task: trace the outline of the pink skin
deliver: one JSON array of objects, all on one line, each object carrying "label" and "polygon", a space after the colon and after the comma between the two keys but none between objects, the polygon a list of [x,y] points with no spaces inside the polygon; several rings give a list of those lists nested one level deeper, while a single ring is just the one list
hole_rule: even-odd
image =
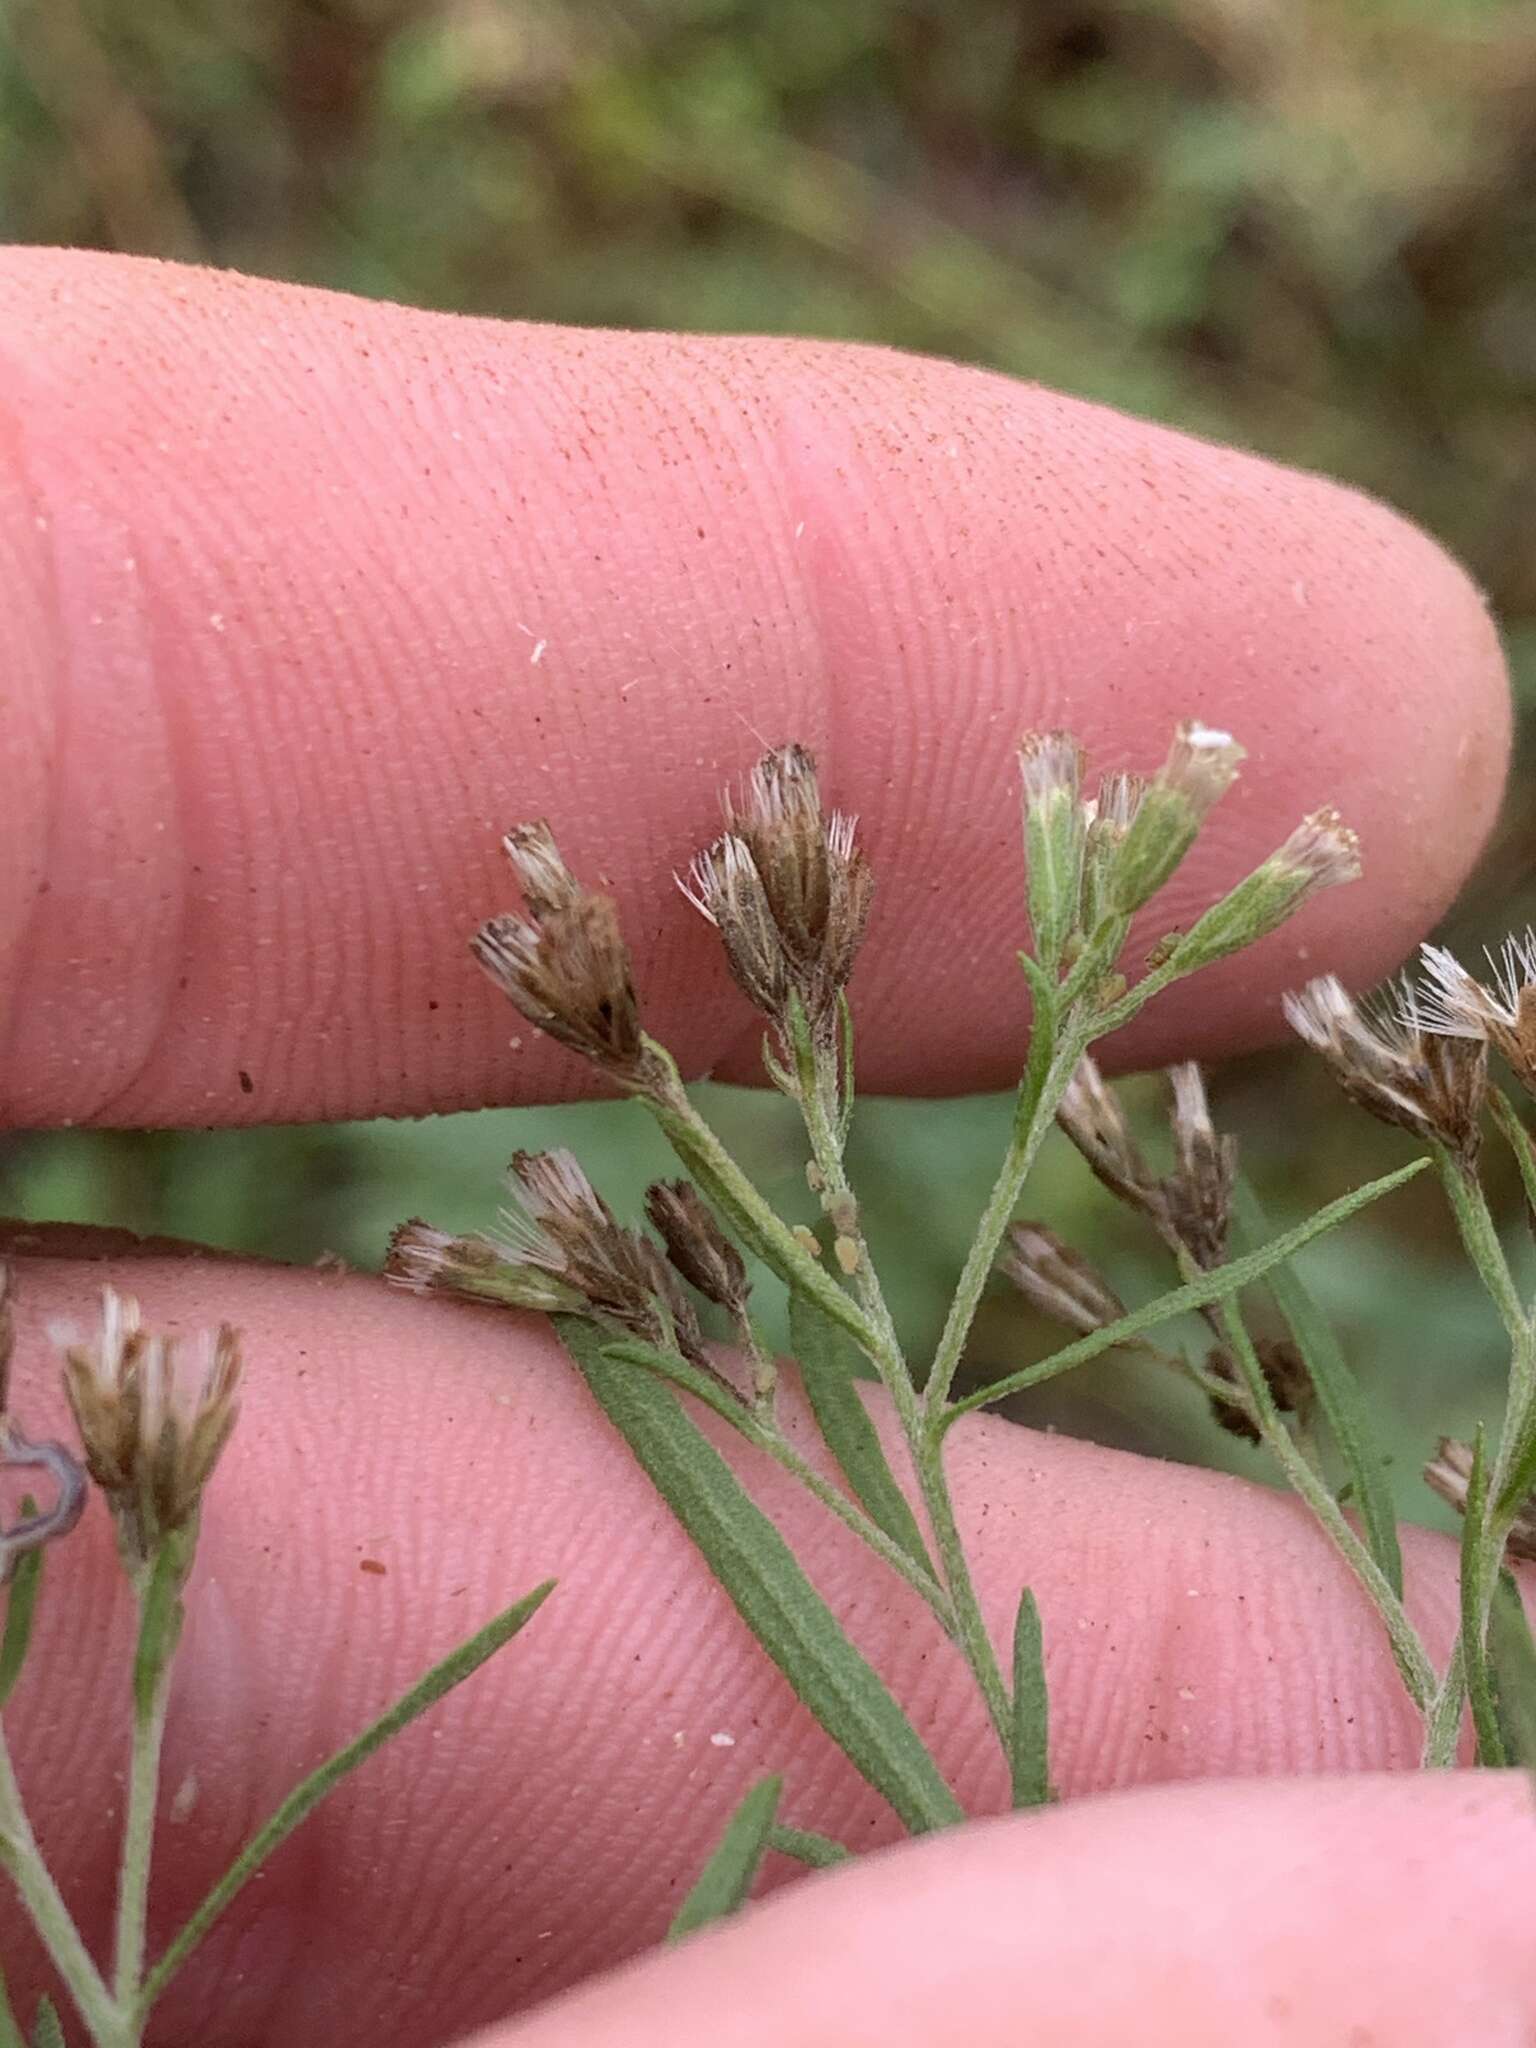
[{"label": "pink skin", "polygon": [[[769,739],[808,737],[863,825],[882,885],[859,992],[870,1085],[941,1093],[1007,1081],[1021,1030],[1009,950],[1021,937],[1011,741],[1025,725],[1071,722],[1103,766],[1155,760],[1180,714],[1232,725],[1255,758],[1163,924],[1269,849],[1305,807],[1336,800],[1362,832],[1368,877],[1234,970],[1160,1006],[1125,1057],[1214,1050],[1268,1033],[1281,987],[1328,966],[1364,982],[1391,965],[1455,891],[1493,815],[1509,712],[1493,632],[1466,579],[1413,528],[1343,490],[984,375],[871,350],[507,329],[116,259],[23,250],[0,259],[0,662],[8,683],[0,927],[8,948],[7,1112],[14,1121],[206,1122],[410,1111],[578,1092],[581,1072],[522,1033],[464,960],[464,931],[510,897],[494,848],[502,824],[548,810],[580,866],[613,878],[632,929],[650,1016],[691,1068],[747,1074],[756,1031],[665,877],[716,818],[715,789]],[[273,1863],[166,2003],[157,2046],[285,2040],[425,2048],[524,2008],[652,1944],[732,1802],[762,1769],[786,1770],[789,1812],[864,1848],[892,1841],[888,1815],[802,1716],[535,1323],[392,1296],[372,1282],[24,1232],[14,1238],[24,1308],[18,1415],[60,1426],[42,1326],[114,1278],[172,1327],[235,1319],[250,1351],[248,1410],[216,1489],[170,1743],[162,1902],[174,1917],[293,1778],[495,1607],[551,1573],[562,1585],[525,1638],[364,1774]],[[1448,2040],[1447,1985],[1488,2001],[1469,2039],[1517,2040],[1536,2003],[1515,1917],[1535,1843],[1516,1786],[1331,1779],[1172,1789],[909,1848],[791,1895],[738,1927],[485,2038],[549,2048],[618,2042],[1125,2040]],[[1057,1781],[1072,1795],[1167,1781],[1403,1768],[1414,1738],[1390,1662],[1352,1584],[1291,1502],[1238,1484],[981,1422],[953,1438],[953,1482],[998,1627],[1024,1579],[1038,1588],[1050,1650]],[[100,1516],[56,1558],[40,1661],[11,1718],[47,1844],[93,1934],[108,1912],[125,1613]],[[952,1653],[838,1528],[749,1459],[741,1468],[927,1733],[970,1810],[997,1812],[1003,1783]],[[1452,1624],[1454,1561],[1436,1538],[1409,1536],[1411,1596],[1438,1654]],[[0,1956],[30,1996],[37,1962],[14,1920],[0,1917]],[[67,1666],[67,1713],[36,1710]]]}]

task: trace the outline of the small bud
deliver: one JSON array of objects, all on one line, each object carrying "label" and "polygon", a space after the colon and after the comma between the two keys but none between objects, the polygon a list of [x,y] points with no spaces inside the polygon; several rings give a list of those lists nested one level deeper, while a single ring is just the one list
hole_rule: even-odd
[{"label": "small bud", "polygon": [[814,1231],[801,1222],[792,1226],[792,1234],[802,1249],[810,1256],[819,1260],[822,1255],[822,1247]]},{"label": "small bud", "polygon": [[1165,764],[1145,790],[1107,873],[1105,891],[1113,908],[1126,914],[1140,907],[1161,889],[1186,856],[1208,813],[1234,780],[1245,751],[1226,733],[1188,720],[1178,727]]},{"label": "small bud", "polygon": [[1536,1095],[1536,930],[1529,929],[1522,935],[1508,937],[1497,959],[1490,953],[1491,986],[1476,979],[1444,948],[1425,944],[1422,954],[1428,986],[1419,997],[1417,1019],[1422,1031],[1453,1040],[1487,1041],[1501,1054],[1525,1089]]},{"label": "small bud", "polygon": [[1222,899],[1205,912],[1172,950],[1169,963],[1179,974],[1191,973],[1249,945],[1280,926],[1320,889],[1354,881],[1361,873],[1357,835],[1344,824],[1336,810],[1327,807],[1306,817],[1280,848]]},{"label": "small bud", "polygon": [[833,1249],[836,1260],[843,1273],[850,1276],[858,1271],[861,1259],[860,1247],[856,1240],[846,1235],[839,1235],[835,1238]]},{"label": "small bud", "polygon": [[1448,1147],[1468,1167],[1475,1161],[1481,1138],[1480,1123],[1486,1092],[1487,1046],[1481,1039],[1437,1036],[1424,1024],[1424,1001],[1406,980],[1397,988],[1395,1008],[1380,1006],[1373,1015],[1352,1000],[1336,977],[1326,975],[1282,999],[1286,1018],[1301,1038],[1324,1059],[1345,1094],[1376,1118]]},{"label": "small bud", "polygon": [[1082,910],[1081,923],[1089,934],[1117,910],[1108,882],[1127,832],[1140,807],[1147,787],[1143,777],[1117,772],[1102,779],[1097,797],[1085,806],[1087,827],[1083,866]]},{"label": "small bud", "polygon": [[[1459,1514],[1465,1513],[1474,1459],[1472,1447],[1456,1439],[1442,1438],[1439,1442],[1436,1458],[1424,1467],[1423,1476],[1427,1484]],[[1536,1560],[1536,1497],[1523,1502],[1513,1521],[1505,1545],[1506,1556],[1529,1561]]]},{"label": "small bud", "polygon": [[646,1191],[645,1204],[647,1216],[662,1238],[671,1263],[707,1300],[727,1309],[739,1319],[745,1312],[749,1291],[744,1262],[693,1185],[682,1179],[674,1182],[654,1182]]},{"label": "small bud", "polygon": [[132,1567],[148,1562],[164,1539],[194,1522],[207,1483],[236,1423],[241,1369],[238,1336],[228,1324],[193,1339],[198,1368],[193,1385],[178,1375],[177,1340],[143,1330],[138,1302],[106,1288],[99,1334],[88,1345],[63,1332],[65,1390],[80,1434],[87,1470],[106,1496],[117,1526],[120,1549]]},{"label": "small bud", "polygon": [[999,1264],[1003,1272],[1037,1310],[1085,1336],[1117,1321],[1127,1313],[1123,1303],[1087,1259],[1042,1224],[1026,1222],[1010,1226],[1007,1248]]},{"label": "small bud", "polygon": [[1226,1432],[1255,1446],[1262,1441],[1262,1434],[1250,1411],[1247,1395],[1240,1382],[1235,1363],[1224,1347],[1215,1347],[1207,1354],[1206,1369],[1209,1376],[1232,1386],[1233,1394],[1231,1400],[1213,1393],[1209,1397],[1210,1411],[1213,1419]]},{"label": "small bud", "polygon": [[1081,798],[1082,751],[1070,733],[1056,732],[1027,734],[1020,747],[1029,912],[1037,959],[1051,974],[1058,972],[1067,943],[1079,925],[1083,859],[1088,820]]},{"label": "small bud", "polygon": [[1193,1061],[1174,1068],[1170,1075],[1174,1099],[1170,1121],[1175,1151],[1175,1169],[1160,1182],[1166,1218],[1173,1236],[1202,1270],[1212,1270],[1225,1262],[1230,1232],[1232,1199],[1237,1169],[1237,1140],[1229,1136],[1218,1137],[1212,1124],[1201,1069]]},{"label": "small bud", "polygon": [[813,1159],[807,1159],[805,1166],[805,1176],[808,1188],[814,1193],[822,1193],[825,1188],[825,1181],[820,1169]]}]

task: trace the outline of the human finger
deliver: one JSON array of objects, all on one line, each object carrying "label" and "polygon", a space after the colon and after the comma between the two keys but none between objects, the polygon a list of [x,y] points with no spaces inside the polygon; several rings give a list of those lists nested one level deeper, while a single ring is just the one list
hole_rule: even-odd
[{"label": "human finger", "polygon": [[511,898],[496,842],[510,822],[547,814],[579,872],[608,881],[623,907],[649,1023],[690,1072],[756,1073],[756,1026],[670,876],[718,827],[718,793],[770,741],[812,744],[837,804],[860,814],[879,894],[855,988],[865,1086],[935,1095],[1008,1084],[1018,1069],[1021,909],[1013,748],[1023,727],[1070,725],[1098,768],[1153,765],[1181,716],[1233,728],[1251,765],[1155,918],[1161,932],[1271,849],[1307,809],[1336,802],[1361,833],[1367,879],[1317,901],[1289,931],[1168,999],[1125,1039],[1123,1059],[1202,1054],[1273,1030],[1282,987],[1334,963],[1362,981],[1393,965],[1449,900],[1489,826],[1508,746],[1507,694],[1493,629],[1469,580],[1419,531],[1352,491],[982,371],[871,349],[792,341],[591,333],[450,318],[208,272],[94,254],[17,248],[0,259],[0,635],[8,695],[0,850],[0,983],[9,1006],[3,1113],[13,1123],[214,1124],[421,1112],[578,1092],[590,1084],[571,1057],[524,1033],[464,957],[467,933]]}]

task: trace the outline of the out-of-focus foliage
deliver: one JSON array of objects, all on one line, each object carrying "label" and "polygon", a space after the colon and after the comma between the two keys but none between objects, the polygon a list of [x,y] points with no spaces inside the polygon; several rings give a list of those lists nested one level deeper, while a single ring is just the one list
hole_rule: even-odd
[{"label": "out-of-focus foliage", "polygon": [[[610,0],[12,0],[0,7],[0,236],[186,257],[430,305],[537,319],[845,335],[952,354],[1044,380],[1364,484],[1414,514],[1466,559],[1504,619],[1523,699],[1536,697],[1536,17],[1525,0]],[[0,1204],[24,1215],[109,1219],[301,1259],[329,1249],[371,1264],[391,1220],[417,1209],[446,1224],[483,1220],[496,1170],[513,1144],[570,1140],[622,1198],[652,1170],[636,1111],[593,1106],[399,1125],[248,1133],[23,1135],[0,1152]],[[1421,1183],[1308,1265],[1396,1431],[1405,1510],[1432,1513],[1415,1469],[1434,1432],[1466,1428],[1497,1382],[1497,1336]],[[913,1343],[931,1334],[1003,1131],[1002,1105],[868,1105],[857,1125],[858,1161]],[[1291,1058],[1234,1067],[1216,1091],[1276,1212],[1297,1213],[1402,1152]],[[1144,1448],[1241,1464],[1247,1455],[1137,1368],[1113,1363],[1040,1397],[1032,1416]],[[1480,941],[1531,915],[1535,844],[1529,766],[1454,935]],[[1128,1294],[1166,1277],[1070,1159],[1054,1158],[1038,1201],[1060,1229],[1097,1245]],[[780,1104],[713,1090],[712,1107],[790,1209],[804,1185]],[[1050,1340],[999,1293],[978,1332],[978,1362]],[[1525,1226],[1504,1175],[1511,1233]]]}]

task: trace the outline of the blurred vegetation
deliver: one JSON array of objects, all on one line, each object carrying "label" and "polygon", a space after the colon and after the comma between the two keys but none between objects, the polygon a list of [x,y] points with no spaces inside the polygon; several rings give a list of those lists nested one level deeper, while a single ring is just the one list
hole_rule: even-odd
[{"label": "blurred vegetation", "polygon": [[[0,5],[0,236],[183,257],[440,307],[538,319],[862,337],[985,362],[1364,484],[1416,516],[1469,562],[1502,616],[1524,709],[1536,692],[1536,13],[1522,0],[539,0],[12,0]],[[0,1207],[26,1216],[110,1220],[303,1261],[326,1251],[374,1264],[390,1223],[413,1211],[447,1224],[485,1220],[513,1145],[570,1141],[623,1203],[660,1163],[636,1110],[590,1106],[395,1124],[246,1132],[17,1134],[0,1149]],[[1416,1467],[1436,1431],[1461,1429],[1493,1399],[1500,1372],[1496,1326],[1460,1267],[1432,1192],[1418,1184],[1308,1263],[1393,1431],[1404,1511],[1434,1518]],[[858,1163],[911,1342],[929,1340],[1004,1133],[1002,1102],[865,1105],[857,1122]],[[1227,1069],[1215,1094],[1274,1210],[1289,1218],[1405,1153],[1288,1054]],[[1249,1455],[1135,1366],[1110,1362],[1035,1398],[1028,1418],[1157,1452],[1242,1466]],[[1527,743],[1507,817],[1452,934],[1474,945],[1531,916],[1536,829]],[[1049,1158],[1036,1204],[1068,1235],[1097,1249],[1130,1299],[1166,1277],[1074,1160]],[[789,1212],[806,1196],[782,1103],[712,1088],[709,1107]],[[977,1333],[977,1369],[1054,1341],[999,1292]],[[1525,1238],[1517,1191],[1499,1163],[1494,1177],[1511,1234]],[[1160,1099],[1150,1080],[1135,1091],[1149,1120]]]}]

